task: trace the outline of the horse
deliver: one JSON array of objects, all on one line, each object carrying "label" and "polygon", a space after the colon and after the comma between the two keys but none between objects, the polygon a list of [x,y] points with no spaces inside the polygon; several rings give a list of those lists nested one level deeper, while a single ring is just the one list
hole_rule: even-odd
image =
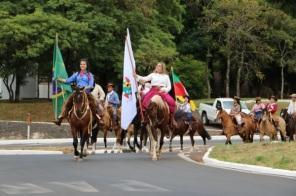
[{"label": "horse", "polygon": [[[93,115],[89,107],[89,104],[87,95],[84,89],[84,88],[75,87],[74,95],[73,100],[73,106],[68,115],[68,121],[70,125],[73,138],[74,153],[74,157],[76,160],[81,159],[86,156],[86,149],[84,149],[85,141],[86,143],[90,135],[90,133],[92,129]],[[80,153],[79,153],[77,149],[78,143],[78,136],[80,136],[80,148],[81,146]]]},{"label": "horse", "polygon": [[240,134],[239,133],[234,122],[233,121],[232,117],[225,111],[221,108],[218,109],[217,119],[221,119],[221,121],[223,128],[223,132],[225,135],[227,139],[225,143],[226,145],[228,144],[232,144],[231,140],[231,136],[236,135]]},{"label": "horse", "polygon": [[244,124],[243,126],[239,128],[239,134],[243,139],[244,142],[248,143],[252,143],[253,141],[254,134],[256,133],[257,129],[257,125],[256,121],[253,116],[243,113],[241,113],[241,114]]},{"label": "horse", "polygon": [[294,141],[294,133],[296,136],[296,119],[293,115],[289,114],[288,115],[287,109],[282,109],[280,113],[280,116],[285,120],[286,124],[286,128],[287,136],[289,137],[289,141]]},{"label": "horse", "polygon": [[[277,135],[277,129],[275,126],[272,118],[270,112],[269,113],[266,109],[264,110],[263,111],[263,115],[261,120],[259,124],[260,141],[263,141],[263,136],[266,135],[270,137],[270,140],[278,140]],[[281,140],[284,141],[286,140],[286,124],[283,118],[279,117],[279,129],[281,137]]]},{"label": "horse", "polygon": [[103,123],[102,130],[103,128],[104,139],[105,153],[107,153],[107,140],[108,132],[113,130],[116,138],[116,140],[113,147],[112,151],[113,153],[116,148],[119,150],[120,153],[122,151],[121,146],[121,135],[120,118],[120,109],[117,109],[117,120],[115,124],[114,125],[112,121],[113,107],[109,105],[105,107],[103,114],[103,118],[102,119]]},{"label": "horse", "polygon": [[[183,137],[185,134],[189,134],[191,141],[191,151],[193,151],[194,147],[194,136],[196,132],[202,137],[204,145],[206,145],[206,139],[210,140],[212,138],[211,137],[205,129],[203,124],[201,120],[199,118],[193,117],[191,122],[187,122],[186,113],[180,110],[176,112],[175,117],[176,124],[177,124],[172,131],[170,139],[170,143],[169,148],[171,153],[172,151],[172,141],[175,136],[178,135],[180,136],[181,151],[183,151]],[[191,123],[191,127],[190,126]]]},{"label": "horse", "polygon": [[161,97],[158,95],[156,95],[152,97],[152,98],[145,113],[145,119],[148,119],[147,128],[149,137],[151,144],[151,150],[150,152],[152,156],[152,160],[159,160],[160,158],[161,151],[164,141],[164,137],[169,131],[168,127],[169,123],[169,119],[170,113],[169,108],[167,103],[163,101]]}]

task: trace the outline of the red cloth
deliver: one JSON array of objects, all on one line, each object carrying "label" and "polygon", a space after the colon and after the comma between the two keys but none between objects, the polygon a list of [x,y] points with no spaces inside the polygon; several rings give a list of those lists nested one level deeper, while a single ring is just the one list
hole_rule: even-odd
[{"label": "red cloth", "polygon": [[151,99],[154,95],[158,95],[168,104],[170,112],[172,113],[175,112],[176,105],[175,101],[168,93],[160,92],[159,88],[157,87],[152,87],[148,93],[147,91],[147,93],[143,98],[142,104],[144,108],[144,110],[147,109],[150,103]]},{"label": "red cloth", "polygon": [[278,107],[277,103],[271,103],[267,105],[267,111],[271,112],[272,114],[276,113],[276,112],[278,108]]}]

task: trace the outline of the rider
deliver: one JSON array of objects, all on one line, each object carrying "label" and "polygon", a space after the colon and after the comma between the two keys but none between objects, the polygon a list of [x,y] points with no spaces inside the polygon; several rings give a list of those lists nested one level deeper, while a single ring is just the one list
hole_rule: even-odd
[{"label": "rider", "polygon": [[190,103],[190,99],[188,95],[187,95],[185,96],[184,97],[184,103],[178,104],[179,109],[183,111],[183,113],[184,111],[186,115],[186,119],[187,123],[190,123],[192,120],[192,113]]},{"label": "rider", "polygon": [[240,127],[244,125],[244,121],[243,123],[241,115],[240,112],[241,114],[241,109],[240,98],[238,96],[234,96],[233,100],[234,98],[234,101],[233,106],[230,112],[230,116],[234,117],[236,122],[239,128]]},{"label": "rider", "polygon": [[294,116],[295,119],[296,117],[296,94],[292,94],[291,97],[292,98],[289,104],[288,108],[287,113]]},{"label": "rider", "polygon": [[176,104],[174,99],[168,94],[171,89],[171,84],[170,79],[167,73],[165,64],[163,63],[157,63],[153,72],[147,76],[144,77],[134,74],[138,81],[145,82],[151,81],[151,88],[144,97],[142,103],[144,108],[142,109],[147,109],[150,103],[151,98],[155,95],[157,95],[161,96],[164,101],[168,104],[170,112],[170,124],[172,128],[176,124],[174,120],[174,115],[176,107]]},{"label": "rider", "polygon": [[256,97],[256,102],[253,107],[252,110],[252,111],[255,115],[255,118],[258,122],[261,118],[263,113],[264,108],[265,110],[265,106],[261,101],[261,97]]},{"label": "rider", "polygon": [[271,101],[266,105],[268,106],[266,106],[268,113],[269,111],[272,118],[273,122],[273,123],[276,129],[279,130],[279,116],[276,115],[277,109],[278,109],[277,98],[273,95],[272,95],[269,100]]},{"label": "rider", "polygon": [[118,94],[114,91],[114,84],[112,83],[108,83],[107,86],[108,93],[107,94],[105,103],[105,107],[110,106],[112,106],[113,110],[112,119],[112,124],[115,125],[117,124],[117,110],[119,107],[120,103]]},{"label": "rider", "polygon": [[[80,62],[80,72],[75,73],[70,77],[66,79],[58,78],[57,80],[60,82],[69,84],[74,83],[79,87],[84,87],[85,91],[87,94],[88,99],[89,103],[89,106],[97,121],[97,122],[101,121],[97,110],[96,107],[95,99],[93,97],[90,93],[90,92],[94,85],[94,81],[93,76],[88,70],[88,66],[89,66],[87,59],[81,59]],[[62,110],[61,114],[58,118],[54,123],[59,126],[60,126],[63,119],[67,117],[70,110],[72,109],[73,105],[73,101],[74,94],[73,94],[68,97],[62,108]]]}]

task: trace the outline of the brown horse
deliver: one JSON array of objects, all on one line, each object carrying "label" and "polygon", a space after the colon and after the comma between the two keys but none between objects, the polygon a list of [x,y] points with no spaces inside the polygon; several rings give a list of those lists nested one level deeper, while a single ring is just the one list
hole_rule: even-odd
[{"label": "brown horse", "polygon": [[[276,128],[270,113],[266,109],[265,111],[264,109],[263,114],[261,121],[259,125],[260,139],[260,141],[263,141],[263,136],[266,135],[270,137],[270,140],[278,140],[277,133],[277,128]],[[279,117],[278,116],[279,124],[280,125],[278,125],[282,141],[286,141],[286,124],[283,118]]]},{"label": "brown horse", "polygon": [[210,140],[212,138],[211,137],[205,129],[203,124],[201,120],[199,118],[193,117],[191,124],[191,128],[186,118],[186,113],[185,113],[181,111],[177,111],[175,116],[175,120],[177,124],[175,128],[172,131],[170,141],[170,146],[169,144],[170,153],[172,150],[172,141],[175,136],[178,135],[180,136],[181,151],[183,151],[183,137],[185,134],[189,134],[191,141],[191,146],[192,144],[191,152],[194,148],[194,135],[197,133],[202,137],[204,145],[206,145],[206,139]]},{"label": "brown horse", "polygon": [[282,109],[280,114],[283,119],[285,120],[286,124],[286,128],[287,136],[289,137],[289,141],[294,141],[294,135],[296,135],[296,117],[294,115],[288,114],[287,109]]},{"label": "brown horse", "polygon": [[218,110],[217,119],[221,119],[221,121],[223,128],[223,132],[225,135],[227,139],[225,143],[226,144],[232,144],[231,139],[232,136],[234,135],[238,135],[239,133],[237,129],[236,130],[236,125],[235,125],[231,116],[225,111],[221,109]]},{"label": "brown horse", "polygon": [[239,134],[243,139],[244,142],[248,143],[252,143],[253,141],[254,134],[255,134],[257,129],[257,125],[256,121],[253,116],[243,113],[241,113],[241,114],[244,124],[243,126],[239,128]]},{"label": "brown horse", "polygon": [[116,147],[121,153],[121,130],[120,123],[121,113],[120,109],[117,109],[117,120],[114,125],[112,121],[113,107],[109,105],[105,107],[103,114],[103,119],[102,117],[103,125],[102,127],[103,131],[104,137],[105,153],[107,153],[107,139],[108,133],[113,130],[116,138],[112,151],[113,153]]},{"label": "brown horse", "polygon": [[147,129],[151,144],[151,148],[152,160],[159,160],[160,158],[161,150],[164,142],[163,142],[165,134],[167,134],[169,130],[168,131],[169,117],[170,113],[169,108],[166,102],[165,103],[159,95],[156,95],[152,97],[152,98],[145,115],[148,120]]},{"label": "brown horse", "polygon": [[[87,95],[83,88],[81,88],[75,87],[74,95],[73,100],[73,106],[69,113],[68,118],[70,125],[73,138],[74,154],[75,159],[79,159],[78,158],[79,155],[82,160],[85,155],[86,157],[86,153],[84,150],[84,146],[90,135],[92,128],[93,115],[89,107],[89,105]],[[80,144],[81,148],[79,153],[77,149],[78,143],[78,136],[80,136]]]}]

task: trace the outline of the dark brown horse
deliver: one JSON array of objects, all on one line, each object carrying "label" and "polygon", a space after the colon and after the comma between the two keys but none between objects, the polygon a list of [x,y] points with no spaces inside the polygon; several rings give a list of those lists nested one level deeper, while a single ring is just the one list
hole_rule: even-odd
[{"label": "dark brown horse", "polygon": [[280,114],[283,119],[285,120],[286,124],[286,128],[287,136],[289,137],[289,141],[294,141],[294,134],[296,137],[296,119],[295,115],[288,114],[287,109],[282,109]]},{"label": "dark brown horse", "polygon": [[169,116],[169,109],[167,103],[163,101],[161,97],[157,95],[153,96],[155,97],[152,97],[151,101],[145,113],[146,119],[148,119],[147,129],[151,144],[151,149],[150,153],[152,154],[152,160],[159,160],[160,158],[161,150],[164,142],[164,138],[165,134],[168,134]]},{"label": "dark brown horse", "polygon": [[[194,135],[197,133],[202,137],[204,145],[206,145],[206,139],[210,140],[212,138],[211,137],[205,129],[203,124],[201,120],[199,118],[195,117],[193,117],[191,122],[190,125],[188,121],[187,123],[186,113],[185,113],[182,111],[177,111],[175,115],[175,120],[177,124],[176,126],[172,131],[170,141],[170,145],[169,147],[171,152],[172,150],[172,141],[175,136],[178,135],[180,136],[181,151],[183,151],[183,137],[185,134],[189,134],[191,141],[191,146],[192,144],[191,152],[194,148],[194,143],[195,143],[194,139]],[[191,127],[190,126],[191,123]]]},{"label": "dark brown horse", "polygon": [[[75,87],[74,95],[73,100],[73,106],[69,113],[68,118],[70,125],[73,138],[74,154],[75,159],[79,159],[78,158],[79,155],[82,160],[86,153],[86,148],[84,152],[84,146],[88,139],[92,130],[93,115],[89,107],[89,104],[86,92],[85,93],[84,88]],[[81,148],[79,153],[77,149],[78,143],[78,138],[80,135],[80,146]]]}]

